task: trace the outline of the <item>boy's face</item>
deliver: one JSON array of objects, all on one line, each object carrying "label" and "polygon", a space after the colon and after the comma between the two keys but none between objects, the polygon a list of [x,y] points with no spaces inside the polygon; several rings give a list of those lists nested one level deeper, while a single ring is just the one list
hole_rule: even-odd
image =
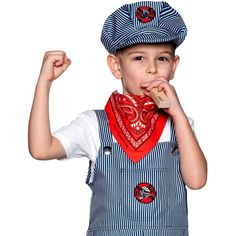
[{"label": "boy's face", "polygon": [[[140,44],[128,47],[122,50],[114,55],[113,54],[108,56],[108,63],[110,68],[112,72],[115,77],[122,80],[123,90],[123,94],[143,95],[143,88],[141,87],[141,83],[148,82],[153,82],[160,78],[164,79],[169,82],[173,77],[177,66],[179,61],[179,57],[174,55],[174,46],[170,43],[163,43],[159,44]],[[112,57],[109,65],[109,56]]]}]

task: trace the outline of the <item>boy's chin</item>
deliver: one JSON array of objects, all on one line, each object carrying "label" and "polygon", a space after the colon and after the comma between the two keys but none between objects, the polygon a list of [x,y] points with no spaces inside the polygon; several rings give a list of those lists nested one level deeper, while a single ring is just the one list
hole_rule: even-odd
[{"label": "boy's chin", "polygon": [[140,96],[148,96],[142,91],[138,92],[137,92],[133,95]]},{"label": "boy's chin", "polygon": [[145,91],[131,91],[127,92],[127,91],[123,93],[125,94],[137,96],[146,96],[144,92]]}]

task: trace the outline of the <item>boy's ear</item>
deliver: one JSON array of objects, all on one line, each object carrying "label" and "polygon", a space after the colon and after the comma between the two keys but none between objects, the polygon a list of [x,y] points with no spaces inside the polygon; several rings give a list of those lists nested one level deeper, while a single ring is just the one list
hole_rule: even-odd
[{"label": "boy's ear", "polygon": [[112,54],[109,54],[107,57],[107,63],[109,68],[111,72],[117,79],[121,79],[122,77],[120,69],[120,63],[119,59],[116,55]]},{"label": "boy's ear", "polygon": [[174,77],[175,72],[178,66],[180,59],[180,57],[176,55],[174,59],[174,61],[172,69],[171,78],[169,79],[173,79]]}]

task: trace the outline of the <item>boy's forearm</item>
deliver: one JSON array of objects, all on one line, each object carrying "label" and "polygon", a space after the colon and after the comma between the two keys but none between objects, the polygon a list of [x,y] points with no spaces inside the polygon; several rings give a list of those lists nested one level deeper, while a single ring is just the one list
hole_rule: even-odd
[{"label": "boy's forearm", "polygon": [[31,111],[29,122],[29,131],[28,135],[29,143],[29,150],[32,156],[39,159],[43,156],[46,154],[43,154],[47,151],[50,146],[52,142],[52,138],[51,134],[49,118],[49,93],[51,85],[51,81],[44,80],[39,78],[39,79],[36,86],[34,98]]},{"label": "boy's forearm", "polygon": [[194,189],[198,189],[204,186],[206,182],[207,178],[207,165],[205,157],[198,143],[190,125],[187,117],[184,112],[180,112],[179,114],[172,118],[174,123],[176,135],[180,153],[180,166],[182,175],[185,182],[188,187]]},{"label": "boy's forearm", "polygon": [[50,159],[61,158],[65,157],[65,151],[59,140],[53,137],[52,137],[50,128],[49,115],[49,93],[52,82],[60,76],[68,67],[71,63],[71,60],[67,57],[65,52],[57,50],[58,51],[49,51],[44,54],[43,64],[42,65],[39,78],[36,86],[34,98],[31,112],[29,122],[28,140],[29,142],[29,150],[32,156],[37,159]]}]

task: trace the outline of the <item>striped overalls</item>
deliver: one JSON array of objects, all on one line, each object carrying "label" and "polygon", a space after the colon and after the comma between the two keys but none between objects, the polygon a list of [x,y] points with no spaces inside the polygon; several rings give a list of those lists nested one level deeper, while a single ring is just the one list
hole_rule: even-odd
[{"label": "striped overalls", "polygon": [[188,236],[187,206],[186,191],[179,169],[179,155],[174,132],[173,123],[171,125],[171,141],[158,143],[149,153],[146,157],[142,159],[137,163],[133,163],[126,155],[120,147],[118,143],[114,142],[109,128],[106,114],[103,110],[96,111],[99,122],[101,145],[96,162],[94,176],[93,180],[89,182],[91,175],[91,168],[89,168],[87,182],[92,190],[92,194],[89,226],[87,236]]}]

